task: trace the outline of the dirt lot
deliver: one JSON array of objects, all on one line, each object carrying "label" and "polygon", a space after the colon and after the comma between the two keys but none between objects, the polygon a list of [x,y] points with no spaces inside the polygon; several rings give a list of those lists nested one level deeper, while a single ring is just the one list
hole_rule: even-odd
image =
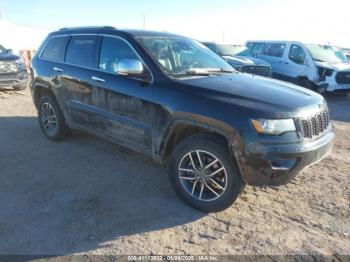
[{"label": "dirt lot", "polygon": [[330,156],[303,172],[289,185],[277,188],[259,188],[247,187],[244,193],[236,204],[224,212],[208,215],[191,209],[176,198],[169,185],[165,171],[150,160],[85,134],[75,134],[66,141],[58,143],[51,142],[43,136],[37,123],[36,114],[28,90],[20,92],[1,90],[0,98],[0,254],[43,254],[66,255],[79,253],[100,254],[210,254],[214,255],[225,254],[350,254],[350,94],[347,98],[327,97],[337,135],[335,146]]}]

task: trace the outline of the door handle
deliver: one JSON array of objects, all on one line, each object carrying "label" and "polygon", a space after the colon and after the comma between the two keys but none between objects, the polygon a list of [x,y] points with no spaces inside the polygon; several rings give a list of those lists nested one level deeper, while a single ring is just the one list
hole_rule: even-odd
[{"label": "door handle", "polygon": [[105,82],[105,79],[99,77],[93,76],[92,75],[91,79],[98,82]]},{"label": "door handle", "polygon": [[63,69],[57,67],[53,67],[53,70],[57,72],[63,72]]}]

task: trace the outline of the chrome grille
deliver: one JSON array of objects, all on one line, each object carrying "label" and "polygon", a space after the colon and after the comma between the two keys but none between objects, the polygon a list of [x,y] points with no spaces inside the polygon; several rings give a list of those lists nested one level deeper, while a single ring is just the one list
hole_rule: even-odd
[{"label": "chrome grille", "polygon": [[328,110],[329,109],[325,108],[315,115],[310,117],[306,119],[304,118],[300,118],[296,119],[296,122],[297,128],[300,133],[304,138],[308,138],[310,139],[318,136],[324,133],[327,128],[328,128],[330,121]]},{"label": "chrome grille", "polygon": [[339,84],[350,84],[350,72],[338,72],[336,76],[336,82]]},{"label": "chrome grille", "polygon": [[260,75],[264,76],[268,76],[270,73],[270,68],[269,66],[253,65],[245,65],[241,67],[241,71],[244,72],[252,74]]},{"label": "chrome grille", "polygon": [[11,61],[5,61],[1,62],[0,60],[0,73],[5,73],[16,72],[18,68],[17,69],[17,64],[15,62]]}]

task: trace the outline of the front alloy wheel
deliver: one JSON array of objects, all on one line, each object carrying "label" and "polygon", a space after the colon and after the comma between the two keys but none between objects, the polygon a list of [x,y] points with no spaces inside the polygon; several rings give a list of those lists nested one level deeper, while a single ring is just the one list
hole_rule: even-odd
[{"label": "front alloy wheel", "polygon": [[217,199],[224,194],[227,187],[227,175],[225,167],[217,157],[208,152],[200,150],[192,151],[187,154],[181,159],[178,172],[181,185],[187,193],[191,195],[194,198],[203,201],[212,201]]},{"label": "front alloy wheel", "polygon": [[244,184],[236,167],[235,162],[232,158],[227,145],[223,140],[218,138],[214,135],[206,134],[197,134],[189,137],[183,140],[174,150],[171,156],[169,164],[169,176],[171,184],[176,194],[189,205],[204,212],[213,212],[220,211],[229,207],[238,197],[244,188]]}]

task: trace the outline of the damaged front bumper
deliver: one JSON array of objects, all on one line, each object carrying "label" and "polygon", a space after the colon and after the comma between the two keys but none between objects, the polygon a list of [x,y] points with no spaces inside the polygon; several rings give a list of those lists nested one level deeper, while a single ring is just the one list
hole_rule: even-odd
[{"label": "damaged front bumper", "polygon": [[[319,161],[328,155],[334,142],[335,134],[331,125],[328,130],[320,137],[312,141],[305,141],[299,137],[297,133],[289,134],[285,134],[285,142],[279,141],[284,138],[277,138],[275,142],[264,142],[262,136],[259,136],[252,132],[244,133],[245,147],[238,162],[240,167],[242,178],[248,185],[263,186],[276,186],[286,184],[305,168]],[[294,138],[294,142],[287,141]]]},{"label": "damaged front bumper", "polygon": [[22,70],[17,72],[4,73],[0,73],[0,87],[15,87],[23,89],[23,88],[27,86],[29,80],[28,73],[26,70]]}]

